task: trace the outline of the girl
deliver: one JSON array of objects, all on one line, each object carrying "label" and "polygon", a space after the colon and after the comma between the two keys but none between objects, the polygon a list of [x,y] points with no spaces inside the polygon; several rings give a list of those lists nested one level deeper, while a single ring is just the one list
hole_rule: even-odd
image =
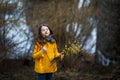
[{"label": "girl", "polygon": [[62,59],[63,61],[64,55],[59,53],[57,49],[57,45],[55,39],[54,39],[52,30],[47,26],[49,25],[44,24],[40,26],[39,29],[38,34],[38,38],[36,42],[35,42],[33,54],[33,58],[35,61],[35,72],[38,73],[38,80],[52,80],[52,74],[57,71],[57,64],[56,62],[52,62],[52,60],[58,57],[60,57],[61,61]]}]

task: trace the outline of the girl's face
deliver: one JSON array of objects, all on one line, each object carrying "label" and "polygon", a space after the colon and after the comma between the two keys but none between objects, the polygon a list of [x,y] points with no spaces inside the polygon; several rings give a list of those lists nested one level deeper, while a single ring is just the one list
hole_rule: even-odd
[{"label": "girl's face", "polygon": [[50,35],[50,31],[48,27],[46,26],[42,26],[41,28],[41,32],[43,37],[46,37]]}]

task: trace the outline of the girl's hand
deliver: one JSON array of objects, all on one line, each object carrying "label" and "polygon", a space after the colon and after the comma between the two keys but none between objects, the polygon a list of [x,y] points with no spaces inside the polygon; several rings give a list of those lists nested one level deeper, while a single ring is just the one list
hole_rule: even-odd
[{"label": "girl's hand", "polygon": [[61,62],[64,58],[64,54],[61,54],[60,56],[60,60]]},{"label": "girl's hand", "polygon": [[46,52],[47,50],[46,46],[45,45],[42,49],[42,52]]}]

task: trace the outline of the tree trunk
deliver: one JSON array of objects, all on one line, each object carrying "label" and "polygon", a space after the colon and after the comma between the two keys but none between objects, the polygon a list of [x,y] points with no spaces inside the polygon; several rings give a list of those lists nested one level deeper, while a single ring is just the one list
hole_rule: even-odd
[{"label": "tree trunk", "polygon": [[99,11],[98,18],[97,35],[96,54],[96,58],[97,62],[99,61],[103,65],[107,66],[111,64],[119,63],[120,57],[120,34],[119,36],[120,32],[120,14],[119,16],[120,10],[119,11],[120,4],[120,0],[98,0],[98,5],[99,3],[98,7]]}]

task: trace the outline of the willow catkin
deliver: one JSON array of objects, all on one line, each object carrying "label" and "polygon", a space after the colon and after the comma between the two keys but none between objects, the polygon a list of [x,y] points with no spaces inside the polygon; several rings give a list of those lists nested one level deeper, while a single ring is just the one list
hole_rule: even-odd
[{"label": "willow catkin", "polygon": [[65,47],[63,51],[61,52],[67,55],[74,54],[76,54],[80,52],[81,48],[82,47],[78,44],[80,43],[77,43],[75,40],[73,44],[72,42],[71,45],[69,41],[68,45],[69,44],[69,46],[67,45],[65,45]]}]

